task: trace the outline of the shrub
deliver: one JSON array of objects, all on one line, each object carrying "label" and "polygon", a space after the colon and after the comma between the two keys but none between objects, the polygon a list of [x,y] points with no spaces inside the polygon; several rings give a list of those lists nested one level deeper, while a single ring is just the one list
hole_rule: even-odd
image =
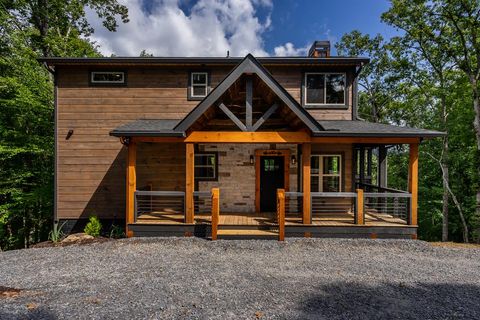
[{"label": "shrub", "polygon": [[125,237],[124,229],[120,226],[113,224],[111,228],[109,236],[112,238],[117,239]]},{"label": "shrub", "polygon": [[89,219],[89,221],[86,226],[84,230],[85,233],[94,237],[96,237],[100,236],[100,234],[102,227],[100,220],[95,216],[90,216]]}]

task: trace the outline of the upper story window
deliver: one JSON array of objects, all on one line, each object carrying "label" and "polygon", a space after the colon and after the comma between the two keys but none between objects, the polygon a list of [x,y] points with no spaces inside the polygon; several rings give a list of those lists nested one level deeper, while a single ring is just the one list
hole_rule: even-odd
[{"label": "upper story window", "polygon": [[191,72],[190,75],[189,98],[196,99],[203,99],[208,93],[209,81],[209,77],[208,72]]},{"label": "upper story window", "polygon": [[325,105],[346,105],[346,92],[345,88],[346,80],[346,75],[343,73],[305,73],[304,86],[304,105],[308,106]]},{"label": "upper story window", "polygon": [[340,192],[342,188],[342,166],[341,155],[311,155],[311,192]]},{"label": "upper story window", "polygon": [[102,84],[109,85],[113,84],[122,85],[126,84],[126,77],[125,72],[121,71],[92,71],[90,74],[90,83],[93,84]]}]

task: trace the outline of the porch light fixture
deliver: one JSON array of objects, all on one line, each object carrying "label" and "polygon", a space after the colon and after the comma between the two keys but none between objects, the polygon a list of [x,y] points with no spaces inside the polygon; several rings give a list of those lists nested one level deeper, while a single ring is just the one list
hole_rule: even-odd
[{"label": "porch light fixture", "polygon": [[295,155],[292,155],[291,158],[291,163],[292,165],[296,165],[297,161],[297,160]]},{"label": "porch light fixture", "polygon": [[249,160],[251,165],[255,164],[254,163],[254,156],[252,155],[251,154]]}]

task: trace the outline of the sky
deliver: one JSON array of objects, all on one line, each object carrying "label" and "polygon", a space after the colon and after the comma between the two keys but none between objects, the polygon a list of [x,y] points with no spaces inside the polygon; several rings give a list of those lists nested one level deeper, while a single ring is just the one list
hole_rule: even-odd
[{"label": "sky", "polygon": [[389,8],[389,0],[344,0],[340,1],[314,0],[295,1],[291,0],[118,0],[129,8],[129,22],[125,24],[120,23],[117,32],[110,32],[103,27],[101,21],[92,10],[87,10],[87,16],[95,31],[92,37],[102,54],[109,56],[113,54],[117,56],[138,56],[142,50],[157,56],[226,56],[228,50],[231,56],[244,56],[249,53],[258,56],[304,56],[314,40],[330,40],[333,46],[344,34],[356,29],[373,35],[379,33],[388,38],[397,34],[396,30],[380,22],[380,14]]}]

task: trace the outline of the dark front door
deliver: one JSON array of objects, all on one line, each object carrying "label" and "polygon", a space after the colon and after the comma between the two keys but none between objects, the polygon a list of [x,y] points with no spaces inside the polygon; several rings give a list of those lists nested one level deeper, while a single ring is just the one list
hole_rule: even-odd
[{"label": "dark front door", "polygon": [[276,193],[278,188],[284,188],[285,181],[284,180],[284,156],[261,156],[260,159],[261,163],[260,168],[260,210],[263,212],[276,212]]}]

